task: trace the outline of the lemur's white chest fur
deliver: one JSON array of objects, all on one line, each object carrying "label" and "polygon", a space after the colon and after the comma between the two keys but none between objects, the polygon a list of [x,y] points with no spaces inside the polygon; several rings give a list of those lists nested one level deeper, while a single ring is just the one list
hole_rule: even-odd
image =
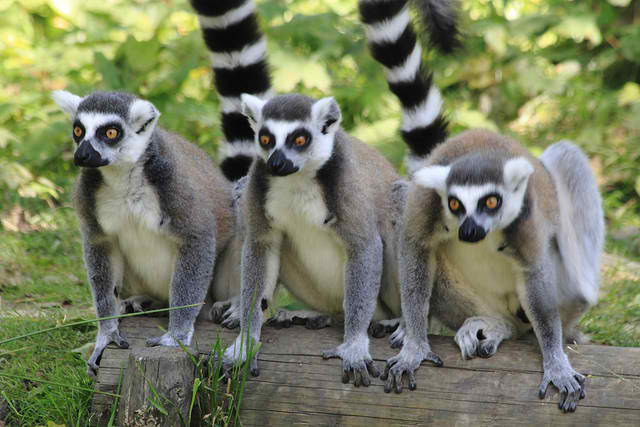
[{"label": "lemur's white chest fur", "polygon": [[294,174],[288,177],[271,179],[266,201],[266,212],[273,227],[284,232],[281,255],[281,270],[287,276],[306,277],[306,280],[296,280],[286,284],[295,296],[316,309],[322,309],[329,312],[341,312],[344,294],[344,277],[346,253],[342,240],[330,225],[332,221],[325,223],[331,214],[327,208],[321,187],[311,178]]},{"label": "lemur's white chest fur", "polygon": [[125,285],[134,286],[139,289],[127,289],[126,293],[133,295],[143,294],[164,301],[169,300],[169,290],[177,255],[177,244],[166,232],[165,228],[167,219],[163,219],[158,199],[153,189],[146,182],[141,168],[137,167],[126,172],[117,171],[103,171],[104,182],[96,194],[96,205],[97,219],[104,232],[114,240],[130,271],[134,272],[139,280],[125,277],[123,281]]},{"label": "lemur's white chest fur", "polygon": [[462,242],[456,237],[442,244],[440,251],[447,264],[447,272],[453,285],[463,290],[467,288],[477,296],[487,307],[505,314],[515,315],[520,305],[516,293],[517,286],[525,280],[522,272],[513,259],[498,250],[504,243],[503,232],[490,232],[485,239],[476,243],[470,243]]}]

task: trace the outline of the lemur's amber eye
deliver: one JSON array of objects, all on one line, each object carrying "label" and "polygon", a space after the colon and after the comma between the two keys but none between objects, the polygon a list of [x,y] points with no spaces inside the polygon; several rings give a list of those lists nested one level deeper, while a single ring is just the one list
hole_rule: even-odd
[{"label": "lemur's amber eye", "polygon": [[267,145],[269,144],[271,139],[270,138],[268,135],[263,135],[261,136],[260,137],[260,143],[263,145]]},{"label": "lemur's amber eye", "polygon": [[109,139],[115,139],[118,135],[118,131],[114,128],[109,128],[106,132],[106,137]]},{"label": "lemur's amber eye", "polygon": [[452,197],[449,201],[449,206],[452,212],[456,212],[460,208],[460,204],[458,200],[453,198]]},{"label": "lemur's amber eye", "polygon": [[79,126],[75,126],[73,130],[73,132],[76,137],[80,137],[83,133],[83,131],[81,127]]},{"label": "lemur's amber eye", "polygon": [[302,146],[306,144],[307,140],[308,139],[304,136],[300,135],[295,140],[295,145],[298,146]]},{"label": "lemur's amber eye", "polygon": [[490,196],[492,197],[488,197],[485,202],[487,208],[491,209],[495,209],[496,208],[498,204],[498,200],[496,196]]}]

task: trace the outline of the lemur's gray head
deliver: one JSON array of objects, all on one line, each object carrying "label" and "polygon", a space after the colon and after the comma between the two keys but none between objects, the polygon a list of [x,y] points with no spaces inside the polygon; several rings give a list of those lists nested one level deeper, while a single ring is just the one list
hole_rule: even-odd
[{"label": "lemur's gray head", "polygon": [[315,100],[306,96],[297,94],[280,95],[266,101],[248,94],[242,94],[242,111],[247,117],[254,131],[259,154],[267,163],[270,174],[278,176],[285,176],[301,171],[315,172],[332,156],[335,132],[339,129],[341,118],[340,110],[336,101],[331,97]]},{"label": "lemur's gray head", "polygon": [[415,183],[423,187],[436,190],[442,199],[446,222],[449,227],[457,227],[459,240],[467,242],[476,242],[482,240],[489,232],[504,229],[516,219],[521,211],[529,177],[535,168],[525,157],[506,158],[499,156],[473,153],[459,158],[447,166],[428,166],[416,171],[413,178]]},{"label": "lemur's gray head", "polygon": [[132,95],[119,92],[95,92],[83,98],[66,91],[56,91],[51,94],[55,103],[69,115],[73,123],[72,137],[76,144],[74,159],[75,165],[86,167],[98,167],[117,164],[135,163],[145,151],[150,137],[157,123],[160,113],[150,102],[139,99]]}]

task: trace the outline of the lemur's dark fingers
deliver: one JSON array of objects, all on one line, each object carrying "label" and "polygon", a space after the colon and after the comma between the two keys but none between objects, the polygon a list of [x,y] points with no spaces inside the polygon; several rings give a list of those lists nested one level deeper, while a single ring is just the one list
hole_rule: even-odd
[{"label": "lemur's dark fingers", "polygon": [[380,376],[380,372],[376,366],[373,360],[368,360],[366,361],[365,361],[368,372],[372,377],[376,378]]},{"label": "lemur's dark fingers", "polygon": [[543,399],[545,398],[547,389],[550,381],[545,378],[541,384],[539,390],[539,395],[538,393],[539,399]]},{"label": "lemur's dark fingers", "polygon": [[401,369],[396,372],[391,371],[393,376],[394,376],[395,387],[394,391],[398,394],[402,392],[403,386],[402,379],[404,371]]},{"label": "lemur's dark fingers", "polygon": [[432,352],[430,352],[425,356],[425,360],[431,361],[435,366],[439,367],[443,366],[443,362],[440,357],[436,354]]},{"label": "lemur's dark fingers", "polygon": [[388,375],[388,376],[384,378],[386,380],[384,384],[384,392],[386,393],[390,393],[393,388],[394,384],[394,376],[392,375]]},{"label": "lemur's dark fingers", "polygon": [[415,371],[409,371],[408,373],[409,381],[408,388],[413,391],[414,390],[418,387],[417,386],[415,375]]},{"label": "lemur's dark fingers", "polygon": [[250,363],[250,369],[251,375],[255,377],[259,376],[260,372],[258,364],[257,356],[254,356],[249,363]]},{"label": "lemur's dark fingers", "polygon": [[322,355],[323,359],[337,358],[341,356],[338,353],[337,348],[335,348],[333,349],[324,351]]},{"label": "lemur's dark fingers", "polygon": [[380,379],[384,381],[387,380],[391,366],[390,365],[388,361],[385,365],[383,372],[380,376]]}]

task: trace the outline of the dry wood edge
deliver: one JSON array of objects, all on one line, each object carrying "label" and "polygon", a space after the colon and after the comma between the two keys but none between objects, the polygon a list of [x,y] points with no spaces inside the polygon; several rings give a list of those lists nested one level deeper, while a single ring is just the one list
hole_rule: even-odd
[{"label": "dry wood edge", "polygon": [[[351,425],[376,424],[377,420],[396,421],[402,424],[450,422],[454,419],[463,422],[518,424],[535,420],[562,424],[579,421],[597,425],[601,419],[613,423],[632,423],[640,420],[640,348],[625,348],[590,345],[572,345],[565,348],[575,368],[588,376],[587,396],[575,414],[564,415],[556,408],[557,392],[549,393],[545,400],[538,400],[536,391],[542,375],[541,359],[537,344],[533,340],[506,341],[493,358],[461,361],[458,349],[451,337],[431,336],[432,348],[443,359],[445,366],[438,369],[425,362],[417,372],[418,390],[411,392],[384,394],[379,378],[367,389],[340,384],[340,360],[323,361],[320,355],[322,351],[341,342],[343,332],[335,327],[311,332],[299,326],[287,330],[263,329],[263,343],[260,355],[261,376],[249,380],[243,399],[242,417],[246,425],[270,423],[277,424],[291,421],[302,422],[306,419],[321,424],[338,422]],[[115,391],[120,374],[120,367],[125,366],[129,351],[110,346],[103,355],[96,390]],[[121,331],[133,347],[144,346],[145,339],[160,332],[159,326],[166,327],[167,320],[160,318],[134,318],[122,320]],[[238,334],[207,322],[198,322],[193,348],[205,355],[219,336],[226,346]],[[371,339],[371,353],[380,369],[387,358],[397,353],[390,349],[385,339]],[[98,413],[110,407],[111,397],[95,394],[92,409]]]}]

